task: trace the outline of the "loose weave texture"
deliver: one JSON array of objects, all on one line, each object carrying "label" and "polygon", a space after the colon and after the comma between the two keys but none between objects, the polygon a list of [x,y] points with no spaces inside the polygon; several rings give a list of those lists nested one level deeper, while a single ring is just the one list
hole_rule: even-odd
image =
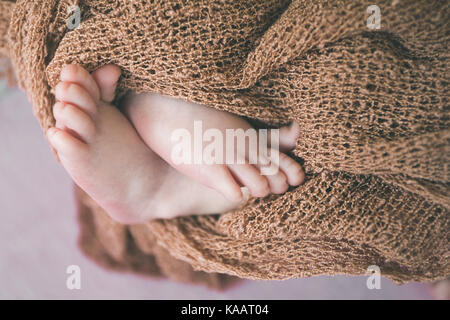
[{"label": "loose weave texture", "polygon": [[[302,131],[293,154],[304,166],[308,179],[302,186],[290,189],[286,194],[251,200],[243,209],[221,215],[197,216],[155,221],[139,226],[122,226],[114,222],[81,190],[77,191],[83,218],[83,230],[92,232],[81,244],[88,254],[99,261],[150,274],[161,273],[187,281],[222,283],[215,274],[195,273],[192,269],[254,279],[283,279],[324,274],[364,274],[370,265],[379,265],[382,275],[398,283],[441,279],[450,276],[449,251],[449,178],[448,169],[450,145],[448,85],[449,81],[448,54],[450,32],[449,1],[378,0],[381,11],[381,30],[370,29],[367,24],[369,1],[235,0],[203,1],[35,0],[31,1],[1,1],[0,30],[9,29],[0,39],[1,53],[12,61],[19,85],[26,91],[44,131],[55,124],[51,109],[55,99],[50,90],[56,85],[62,65],[76,62],[91,71],[110,62],[120,66],[123,72],[118,89],[119,96],[128,90],[159,93],[188,100],[275,126],[297,121]],[[81,24],[72,31],[67,26],[73,4],[80,7]],[[169,270],[174,260],[183,266]]]}]

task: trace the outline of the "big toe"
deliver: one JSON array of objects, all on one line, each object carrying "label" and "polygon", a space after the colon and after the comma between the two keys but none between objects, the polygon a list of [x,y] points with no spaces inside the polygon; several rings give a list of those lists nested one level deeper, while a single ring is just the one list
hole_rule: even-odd
[{"label": "big toe", "polygon": [[234,203],[240,203],[243,199],[243,194],[241,188],[227,167],[223,165],[203,165],[201,166],[192,166],[180,167],[181,171],[205,185],[210,188],[214,189],[220,193],[226,198],[230,201]]},{"label": "big toe", "polygon": [[47,133],[47,137],[51,145],[56,151],[60,159],[63,163],[67,170],[71,173],[74,162],[78,166],[82,164],[86,158],[88,151],[88,145],[81,141],[76,137],[69,132],[56,128],[50,128]]},{"label": "big toe", "polygon": [[121,70],[118,66],[110,64],[111,65],[106,65],[98,69],[92,73],[92,75],[96,82],[100,90],[101,99],[106,102],[109,103],[113,101],[115,97],[115,93],[118,81],[121,74]]},{"label": "big toe", "polygon": [[280,149],[282,152],[286,152],[290,151],[296,147],[297,140],[300,136],[300,126],[295,122],[294,122],[289,126],[288,126],[280,128],[279,135]]},{"label": "big toe", "polygon": [[56,122],[56,128],[67,131],[76,137],[87,143],[91,141],[94,137],[96,129],[94,123],[89,115],[76,106],[60,102],[57,102],[53,108],[53,112]]}]

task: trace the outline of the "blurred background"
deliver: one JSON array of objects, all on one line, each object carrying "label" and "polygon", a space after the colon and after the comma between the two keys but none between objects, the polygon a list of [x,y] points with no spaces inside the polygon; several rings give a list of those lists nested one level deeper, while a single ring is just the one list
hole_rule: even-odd
[{"label": "blurred background", "polygon": [[[77,247],[78,228],[71,180],[52,155],[25,94],[16,88],[7,88],[5,82],[0,81],[0,213],[2,217],[0,221],[0,299],[433,299],[426,284],[415,283],[398,286],[389,280],[382,277],[380,289],[369,290],[366,285],[367,276],[356,277],[342,276],[328,277],[324,276],[283,281],[244,281],[223,292],[212,291],[200,286],[187,285],[164,280],[105,270],[86,258]],[[68,275],[65,270],[71,265],[78,265],[81,270],[81,289],[69,290],[66,285]]]}]

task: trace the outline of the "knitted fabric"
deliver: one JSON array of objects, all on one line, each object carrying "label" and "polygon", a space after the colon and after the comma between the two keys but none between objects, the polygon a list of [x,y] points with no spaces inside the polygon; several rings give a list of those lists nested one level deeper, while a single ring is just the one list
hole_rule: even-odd
[{"label": "knitted fabric", "polygon": [[[377,4],[381,10],[381,29],[370,29],[367,23],[370,1],[250,0],[143,1],[133,0],[22,0],[0,2],[0,31],[9,30],[0,37],[0,53],[12,60],[19,85],[26,91],[44,131],[55,124],[51,109],[55,99],[50,90],[56,85],[62,65],[76,62],[91,71],[111,62],[123,70],[118,91],[155,92],[191,101],[276,126],[295,121],[301,126],[301,136],[293,153],[307,171],[307,182],[282,194],[252,200],[243,209],[221,215],[196,216],[154,221],[138,226],[122,226],[114,222],[82,191],[77,192],[84,218],[83,229],[92,233],[81,242],[87,253],[99,260],[110,261],[125,268],[152,274],[161,273],[178,279],[222,284],[217,275],[197,274],[192,269],[254,279],[283,279],[324,274],[364,274],[370,265],[379,265],[382,275],[398,283],[440,279],[450,276],[449,249],[450,205],[448,168],[450,149],[448,67],[450,28],[450,3],[445,0],[420,1],[378,0]],[[74,29],[68,27],[74,4],[81,10],[80,24]],[[180,262],[180,268],[170,268],[174,261]]]}]

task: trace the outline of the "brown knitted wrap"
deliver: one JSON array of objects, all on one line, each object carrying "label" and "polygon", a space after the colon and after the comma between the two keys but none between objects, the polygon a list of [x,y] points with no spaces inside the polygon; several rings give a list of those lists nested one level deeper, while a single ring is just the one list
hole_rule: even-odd
[{"label": "brown knitted wrap", "polygon": [[[91,71],[107,63],[119,64],[123,72],[119,93],[129,90],[155,92],[189,100],[277,126],[295,120],[301,125],[302,133],[294,153],[307,170],[307,183],[282,195],[252,200],[244,209],[219,216],[197,216],[152,222],[131,227],[117,225],[81,191],[77,193],[80,200],[84,234],[82,245],[90,256],[130,269],[155,274],[159,272],[174,278],[211,283],[222,283],[215,275],[197,274],[187,265],[171,257],[185,261],[198,270],[223,273],[251,279],[282,279],[323,274],[364,274],[370,265],[378,265],[383,275],[397,282],[433,280],[450,276],[449,241],[450,204],[448,167],[450,150],[448,69],[450,5],[448,1],[377,0],[382,16],[382,29],[373,31],[366,26],[368,1],[252,0],[141,1],[123,0],[36,0],[32,1],[0,1],[0,25],[11,15],[8,37],[0,38],[0,45],[12,60],[20,86],[26,90],[44,130],[54,125],[51,107],[54,101],[50,89],[56,84],[61,66],[76,62]],[[66,27],[70,5],[79,5],[82,15],[81,25],[73,31]],[[171,269],[175,261],[181,265]]]}]

